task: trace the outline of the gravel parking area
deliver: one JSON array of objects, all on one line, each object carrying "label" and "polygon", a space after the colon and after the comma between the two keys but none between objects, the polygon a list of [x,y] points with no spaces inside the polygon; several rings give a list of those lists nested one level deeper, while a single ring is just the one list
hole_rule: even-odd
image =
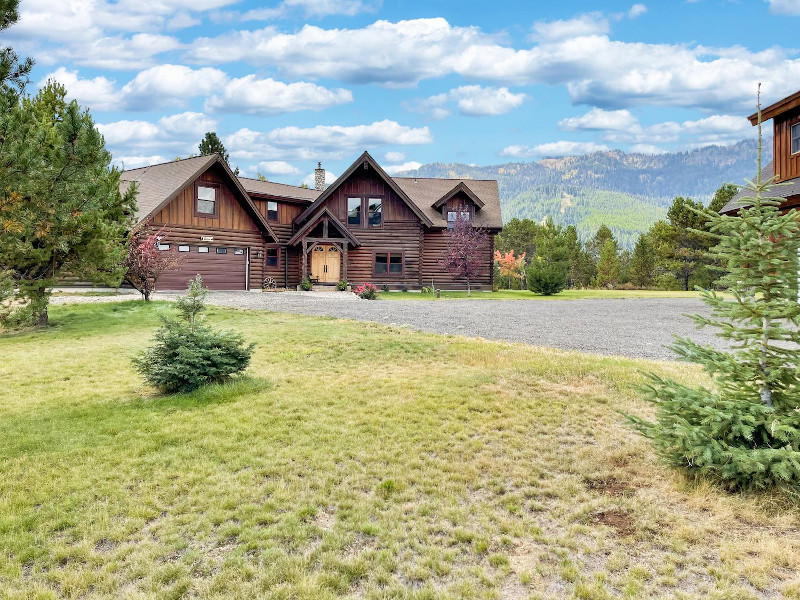
[{"label": "gravel parking area", "polygon": [[[250,292],[210,292],[209,303],[221,306],[360,320],[407,326],[423,331],[479,337],[602,354],[657,359],[675,359],[674,353],[666,347],[672,342],[673,334],[689,336],[700,342],[716,345],[722,344],[709,329],[697,330],[685,314],[706,311],[700,300],[679,298],[645,299],[602,299],[563,301],[508,300],[364,301],[349,293],[289,292],[270,293]],[[122,300],[132,297],[61,296],[52,298],[54,303],[79,302],[100,302]],[[156,294],[157,299],[172,299],[174,294]]]}]

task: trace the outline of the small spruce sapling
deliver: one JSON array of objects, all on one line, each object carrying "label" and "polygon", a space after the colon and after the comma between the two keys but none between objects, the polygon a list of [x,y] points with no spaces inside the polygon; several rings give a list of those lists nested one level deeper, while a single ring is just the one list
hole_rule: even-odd
[{"label": "small spruce sapling", "polygon": [[199,275],[190,282],[187,296],[181,298],[175,303],[181,319],[163,319],[163,326],[156,331],[153,344],[134,359],[134,366],[147,382],[165,393],[188,392],[208,384],[225,381],[232,375],[243,371],[249,364],[254,344],[246,344],[241,335],[231,332],[218,332],[200,322],[198,316],[205,308],[206,291],[202,285],[202,280]]},{"label": "small spruce sapling", "polygon": [[711,256],[728,268],[721,281],[732,298],[702,290],[702,298],[711,309],[711,316],[692,316],[697,325],[717,327],[719,336],[730,343],[730,351],[702,346],[688,339],[678,339],[673,349],[685,360],[699,363],[714,380],[713,386],[696,388],[650,375],[650,383],[643,387],[644,397],[657,408],[655,422],[628,415],[633,427],[652,441],[656,453],[670,464],[712,478],[730,489],[784,487],[796,489],[800,484],[800,308],[797,295],[798,251],[800,244],[800,225],[796,211],[781,212],[781,198],[771,197],[773,178],[762,180],[762,142],[759,103],[759,138],[757,179],[745,185],[746,196],[736,217],[709,213],[710,230],[717,240]]}]

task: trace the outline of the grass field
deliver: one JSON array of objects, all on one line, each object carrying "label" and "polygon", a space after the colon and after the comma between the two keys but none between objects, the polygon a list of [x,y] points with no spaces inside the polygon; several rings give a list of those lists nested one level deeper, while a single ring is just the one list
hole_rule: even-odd
[{"label": "grass field", "polygon": [[0,598],[512,598],[800,598],[800,520],[797,506],[780,496],[729,496],[706,484],[693,484],[656,464],[647,444],[624,427],[618,410],[647,412],[629,386],[641,368],[700,382],[700,374],[687,366],[583,355],[511,344],[423,334],[382,325],[257,312],[210,309],[209,322],[242,331],[258,345],[247,379],[192,394],[158,398],[130,369],[130,356],[148,342],[160,314],[170,311],[169,304],[132,302],[52,308],[52,329],[0,336]]},{"label": "grass field", "polygon": [[[555,295],[547,296],[536,294],[526,290],[473,291],[469,299],[517,300],[559,300],[649,298],[700,298],[699,292],[691,291],[628,290],[575,289],[567,289]],[[390,300],[437,300],[432,294],[427,293],[392,291],[380,291],[379,298]],[[441,299],[468,299],[467,291],[441,291]]]}]

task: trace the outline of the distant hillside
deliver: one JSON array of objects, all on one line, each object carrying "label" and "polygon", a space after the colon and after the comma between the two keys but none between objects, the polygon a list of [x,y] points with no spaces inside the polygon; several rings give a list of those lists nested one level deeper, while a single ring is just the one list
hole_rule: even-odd
[{"label": "distant hillside", "polygon": [[549,216],[557,223],[575,225],[583,239],[590,237],[603,222],[610,227],[623,245],[631,247],[638,235],[666,213],[666,209],[675,196],[686,196],[707,202],[723,182],[739,183],[755,174],[756,141],[746,140],[731,146],[709,146],[691,151],[656,155],[630,154],[615,150],[574,157],[543,159],[537,162],[522,162],[482,167],[457,163],[432,163],[403,174],[412,176],[487,179],[498,179],[504,221],[521,217],[542,220]]}]

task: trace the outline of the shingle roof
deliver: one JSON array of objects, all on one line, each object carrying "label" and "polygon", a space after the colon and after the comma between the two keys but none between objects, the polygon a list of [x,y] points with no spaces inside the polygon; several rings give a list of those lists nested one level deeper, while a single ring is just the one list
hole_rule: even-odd
[{"label": "shingle roof", "polygon": [[141,221],[145,218],[167,199],[175,195],[198,176],[216,160],[216,155],[208,155],[164,163],[123,171],[120,180],[120,191],[125,194],[131,182],[136,181],[138,185],[136,221]]},{"label": "shingle roof", "polygon": [[[793,178],[775,186],[771,192],[771,196],[781,198],[787,198],[800,195],[800,178]],[[737,193],[720,211],[721,214],[733,213],[749,204],[744,200],[753,193],[751,191],[742,188]],[[762,180],[766,180],[774,176],[773,161],[766,165],[762,170]]]},{"label": "shingle roof", "polygon": [[484,203],[483,207],[476,211],[473,222],[475,226],[491,229],[498,229],[502,227],[502,220],[497,180],[447,179],[442,178],[400,177],[392,178],[397,184],[423,213],[429,218],[435,227],[447,227],[446,218],[441,211],[433,208],[433,204],[460,183],[464,184]]},{"label": "shingle roof", "polygon": [[306,188],[285,184],[242,177],[238,178],[247,192],[253,194],[258,194],[305,201],[312,202],[320,195],[321,191],[311,188]]}]

